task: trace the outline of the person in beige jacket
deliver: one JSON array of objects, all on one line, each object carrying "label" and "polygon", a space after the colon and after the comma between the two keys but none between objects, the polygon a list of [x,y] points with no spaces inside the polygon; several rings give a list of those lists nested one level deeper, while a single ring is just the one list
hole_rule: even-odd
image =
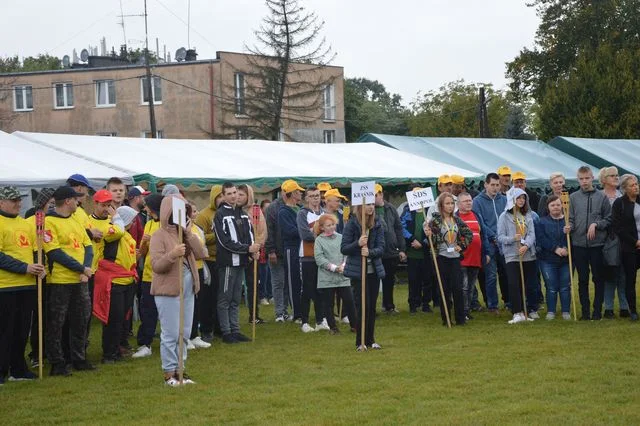
[{"label": "person in beige jacket", "polygon": [[[267,237],[267,228],[265,218],[258,204],[255,203],[255,195],[252,187],[244,184],[238,185],[238,204],[249,218],[255,234],[255,242],[263,246]],[[245,281],[247,288],[247,305],[249,313],[249,323],[253,322],[252,312],[253,308],[254,270],[254,262],[258,262],[259,253],[257,253],[249,259],[249,263],[246,269],[245,276]],[[256,324],[262,324],[266,322],[259,316],[259,304],[256,302]],[[255,221],[254,214],[257,213],[257,221]]]},{"label": "person in beige jacket", "polygon": [[[191,332],[194,304],[194,295],[198,293],[200,285],[196,260],[206,258],[208,253],[198,238],[191,230],[192,224],[188,219],[186,228],[183,232],[183,241],[179,241],[178,229],[172,218],[173,200],[180,196],[174,195],[163,198],[160,209],[160,216],[161,228],[152,235],[150,243],[150,255],[153,274],[150,294],[154,296],[161,328],[161,335],[160,352],[165,383],[170,386],[180,386],[177,376],[178,364],[178,345],[183,344],[183,360],[187,359],[187,340]],[[182,274],[184,293],[184,330],[183,341],[179,343],[180,279],[180,261],[183,262]],[[183,374],[184,383],[194,383],[188,375]]]}]

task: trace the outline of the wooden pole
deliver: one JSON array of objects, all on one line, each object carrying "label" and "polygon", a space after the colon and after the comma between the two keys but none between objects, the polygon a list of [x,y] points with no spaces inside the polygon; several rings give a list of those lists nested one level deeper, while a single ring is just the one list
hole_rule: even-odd
[{"label": "wooden pole", "polygon": [[[448,328],[452,327],[446,298],[444,292],[436,254],[431,235],[428,235],[428,239],[435,269],[440,292],[441,297],[441,301],[440,305],[441,309],[444,309],[446,319]],[[426,224],[427,221],[427,215],[424,207],[422,207],[422,211],[424,218]]]},{"label": "wooden pole", "polygon": [[[523,310],[525,319],[528,319],[528,311],[526,301],[526,290],[524,273],[523,264],[523,255],[519,253],[522,245],[521,240],[517,242],[519,260],[519,264],[521,284],[522,295],[523,305]],[[516,232],[520,232],[522,240],[524,237],[524,227],[519,224],[516,216],[520,210],[517,205],[514,205],[514,224],[516,228]]]},{"label": "wooden pole", "polygon": [[[577,321],[577,309],[575,297],[575,290],[573,282],[573,276],[572,257],[571,244],[570,233],[566,234],[568,257],[569,264],[570,282],[570,288],[572,301],[574,321]],[[561,194],[561,199],[563,207],[564,213],[565,222],[565,226],[569,226],[569,208],[570,204],[569,193],[564,190]]]},{"label": "wooden pole", "polygon": [[[258,260],[254,258],[253,263],[253,289],[252,312],[252,342],[255,342],[256,332],[256,327],[257,293],[258,271]],[[254,236],[256,235],[257,229],[259,222],[259,217],[260,207],[254,204],[252,208],[253,223],[254,229]]]},{"label": "wooden pole", "polygon": [[[366,319],[365,311],[366,305],[365,301],[366,295],[366,288],[367,262],[366,264],[367,257],[362,255],[361,264],[361,345],[359,346],[366,348],[365,329],[366,331],[365,324]],[[363,195],[362,199],[361,212],[361,236],[366,236],[366,225],[365,198]]]},{"label": "wooden pole", "polygon": [[[38,360],[39,368],[38,372],[40,381],[43,377],[43,366],[44,362],[43,353],[43,279],[39,274],[37,278],[38,318]],[[44,221],[45,214],[43,210],[37,211],[35,216],[36,224],[37,250],[37,261],[41,266],[43,263],[43,243]]]},{"label": "wooden pole", "polygon": [[[183,385],[184,363],[184,359],[183,359],[185,347],[184,340],[184,312],[185,308],[184,304],[183,273],[183,261],[184,257],[180,256],[178,260],[179,274],[179,336],[178,343],[179,341],[178,354],[178,376],[180,385]],[[183,244],[183,233],[182,224],[179,224],[178,229],[178,236],[179,244]],[[182,216],[182,212],[179,210],[179,221]]]}]

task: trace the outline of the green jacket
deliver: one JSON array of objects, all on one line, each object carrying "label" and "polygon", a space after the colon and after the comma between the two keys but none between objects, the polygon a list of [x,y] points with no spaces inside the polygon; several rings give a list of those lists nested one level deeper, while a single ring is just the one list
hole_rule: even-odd
[{"label": "green jacket", "polygon": [[314,252],[315,261],[318,267],[318,277],[317,288],[325,288],[346,287],[350,286],[350,279],[346,277],[341,273],[333,271],[338,266],[342,265],[345,261],[345,257],[341,252],[340,248],[342,239],[342,234],[335,233],[331,236],[327,236],[322,234],[317,237],[315,241]]}]

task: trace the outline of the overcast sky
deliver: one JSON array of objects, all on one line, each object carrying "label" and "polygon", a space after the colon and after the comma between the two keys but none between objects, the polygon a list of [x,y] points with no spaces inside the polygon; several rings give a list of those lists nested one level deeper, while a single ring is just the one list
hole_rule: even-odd
[{"label": "overcast sky", "polygon": [[[533,9],[525,6],[526,0],[303,0],[304,5],[325,21],[324,35],[337,54],[333,64],[343,66],[346,77],[364,77],[382,82],[390,92],[399,93],[407,104],[416,97],[416,93],[436,89],[450,81],[463,78],[467,81],[492,83],[499,88],[506,86],[504,63],[514,58],[523,46],[532,46],[538,20]],[[78,53],[89,45],[98,46],[101,38],[106,37],[108,51],[113,45],[117,52],[124,39],[120,18],[120,0],[2,0],[3,23],[0,27],[0,56],[16,55],[29,56],[44,52],[61,57],[76,48]],[[195,46],[201,59],[214,58],[216,51],[243,51],[243,46],[254,42],[253,30],[258,27],[267,10],[262,0],[191,0],[191,46]],[[187,44],[187,0],[148,0],[150,48],[155,49],[155,38],[159,37],[161,54],[165,44],[173,59],[176,49]],[[142,17],[129,17],[124,20],[129,47],[143,47],[144,21]],[[121,0],[125,15],[143,14],[144,0]]]}]

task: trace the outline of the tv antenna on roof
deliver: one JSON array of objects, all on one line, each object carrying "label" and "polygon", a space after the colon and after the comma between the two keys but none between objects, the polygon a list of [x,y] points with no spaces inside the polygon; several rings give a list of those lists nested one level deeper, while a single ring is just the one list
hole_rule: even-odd
[{"label": "tv antenna on roof", "polygon": [[87,62],[89,57],[89,53],[87,49],[83,49],[81,52],[80,58],[82,62]]},{"label": "tv antenna on roof", "polygon": [[64,55],[62,61],[63,67],[65,68],[69,68],[70,64],[70,59],[69,55]]},{"label": "tv antenna on roof", "polygon": [[178,49],[175,54],[175,60],[179,62],[185,61],[187,54],[187,50],[183,47],[182,47]]}]

